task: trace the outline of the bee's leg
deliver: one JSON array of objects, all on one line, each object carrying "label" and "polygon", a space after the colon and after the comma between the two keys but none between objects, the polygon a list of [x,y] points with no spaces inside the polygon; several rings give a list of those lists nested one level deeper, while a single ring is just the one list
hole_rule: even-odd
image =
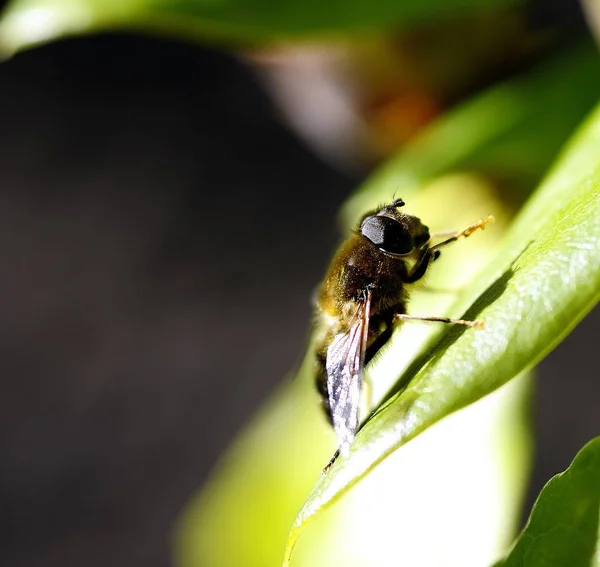
[{"label": "bee's leg", "polygon": [[412,272],[404,278],[404,282],[408,284],[416,282],[424,276],[431,262],[436,260],[440,253],[439,251],[431,251],[434,249],[430,248],[425,250],[425,251],[415,266]]},{"label": "bee's leg", "polygon": [[[370,345],[366,349],[364,362],[365,366],[370,362],[379,351],[389,340],[393,334],[396,312],[405,310],[404,302],[393,307],[371,318],[370,325],[370,331],[377,336]],[[367,376],[363,382],[368,409],[373,407],[372,391]]]},{"label": "bee's leg", "polygon": [[454,319],[442,317],[429,317],[409,315],[404,313],[396,313],[394,317],[398,320],[409,320],[429,322],[438,322],[442,323],[451,324],[463,325],[471,327],[478,329],[482,329],[484,326],[484,322],[481,320],[476,320],[472,321],[459,319]]},{"label": "bee's leg", "polygon": [[388,341],[392,335],[394,323],[394,317],[397,312],[405,310],[404,303],[394,306],[372,317],[370,323],[370,330],[376,337],[370,345],[366,349],[364,362],[365,366],[370,362],[377,353]]},{"label": "bee's leg", "polygon": [[331,467],[335,462],[339,456],[340,454],[339,448],[338,450],[336,450],[334,454],[328,463],[323,469],[321,473],[324,477],[327,473]]},{"label": "bee's leg", "polygon": [[488,215],[487,217],[476,222],[461,231],[436,233],[431,235],[430,240],[441,237],[448,237],[447,239],[429,248],[430,251],[434,251],[444,246],[461,238],[465,238],[469,236],[478,229],[484,229],[486,225],[494,220],[493,215]]},{"label": "bee's leg", "polygon": [[[440,248],[463,237],[467,237],[478,229],[484,229],[486,225],[494,220],[494,216],[491,215],[473,224],[461,231],[450,233],[450,237],[443,241],[431,247],[427,248],[415,266],[413,270],[405,279],[405,283],[414,283],[423,277],[427,270],[430,263],[436,260],[440,254],[439,248]],[[437,235],[433,234],[430,240]],[[449,233],[440,233],[444,235]]]}]

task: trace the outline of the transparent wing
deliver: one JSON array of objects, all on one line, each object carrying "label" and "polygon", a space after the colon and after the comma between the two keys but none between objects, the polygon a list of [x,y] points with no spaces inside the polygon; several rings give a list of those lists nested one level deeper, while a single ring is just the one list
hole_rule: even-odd
[{"label": "transparent wing", "polygon": [[326,369],[327,373],[327,387],[330,407],[334,430],[337,436],[340,453],[347,454],[350,445],[354,439],[359,423],[359,411],[365,351],[366,345],[371,296],[369,292],[360,304],[348,331],[335,336],[327,351]]}]

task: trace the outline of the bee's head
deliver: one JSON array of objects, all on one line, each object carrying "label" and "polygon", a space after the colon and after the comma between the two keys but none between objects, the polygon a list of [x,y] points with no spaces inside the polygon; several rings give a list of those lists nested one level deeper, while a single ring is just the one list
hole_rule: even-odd
[{"label": "bee's head", "polygon": [[360,227],[360,233],[383,252],[391,256],[402,257],[408,256],[420,249],[428,242],[430,237],[428,228],[416,217],[400,213],[398,209],[405,204],[402,199],[396,199],[392,203],[381,208],[378,212],[370,213],[363,218]]}]

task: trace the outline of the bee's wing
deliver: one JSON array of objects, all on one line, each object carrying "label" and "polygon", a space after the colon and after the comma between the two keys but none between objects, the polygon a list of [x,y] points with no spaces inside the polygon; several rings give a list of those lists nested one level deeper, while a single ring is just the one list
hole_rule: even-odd
[{"label": "bee's wing", "polygon": [[371,294],[367,292],[364,299],[360,304],[347,332],[337,334],[328,348],[326,362],[328,396],[333,426],[338,439],[339,450],[342,454],[346,454],[358,428],[360,397],[365,351],[366,347]]}]

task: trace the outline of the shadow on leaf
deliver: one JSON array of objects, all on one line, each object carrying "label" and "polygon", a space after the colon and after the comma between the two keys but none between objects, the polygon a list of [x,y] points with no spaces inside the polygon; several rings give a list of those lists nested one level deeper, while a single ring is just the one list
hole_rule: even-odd
[{"label": "shadow on leaf", "polygon": [[[421,369],[432,361],[441,357],[445,352],[469,328],[463,325],[452,325],[440,339],[439,335],[433,339],[434,343],[413,361],[407,369],[391,388],[378,407],[369,416],[361,426],[361,428],[376,415],[380,410],[404,391]],[[461,318],[467,320],[476,320],[482,311],[500,298],[506,290],[509,282],[515,274],[512,265],[482,293]]]}]

